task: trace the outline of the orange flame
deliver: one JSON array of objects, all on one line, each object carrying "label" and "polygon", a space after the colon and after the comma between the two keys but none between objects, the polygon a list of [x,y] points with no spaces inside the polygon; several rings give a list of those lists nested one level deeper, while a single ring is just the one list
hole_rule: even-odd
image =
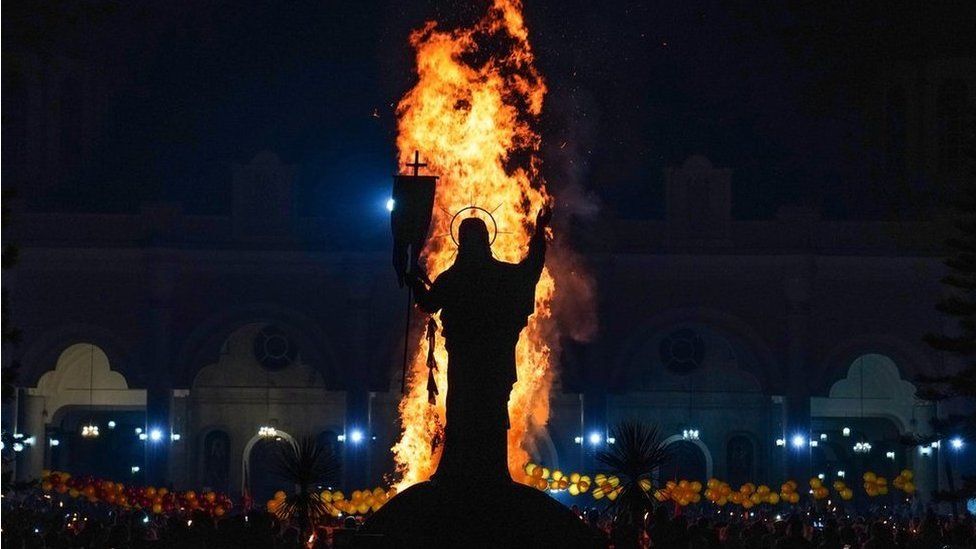
[{"label": "orange flame", "polygon": [[[439,30],[435,21],[412,33],[410,42],[416,50],[418,81],[398,104],[398,149],[401,160],[409,160],[416,149],[426,156],[430,172],[439,176],[430,240],[425,250],[426,267],[432,278],[451,265],[456,249],[450,236],[452,215],[472,204],[493,211],[499,232],[492,248],[496,258],[513,263],[524,258],[536,213],[549,199],[540,171],[540,135],[533,129],[541,114],[546,86],[535,66],[519,0],[495,0],[486,13],[474,26],[450,31]],[[521,336],[516,351],[518,380],[510,395],[509,468],[516,480],[523,480],[522,466],[528,461],[535,434],[546,425],[549,415],[549,393],[552,386],[556,338],[551,306],[556,287],[548,266],[536,290],[536,311]],[[407,392],[399,405],[402,427],[401,437],[393,448],[400,489],[429,478],[436,468],[441,448],[432,451],[432,441],[442,435],[445,412],[447,354],[440,336],[434,349],[439,367],[436,378],[440,392],[433,407],[427,403],[426,341],[421,341],[408,373]]]}]

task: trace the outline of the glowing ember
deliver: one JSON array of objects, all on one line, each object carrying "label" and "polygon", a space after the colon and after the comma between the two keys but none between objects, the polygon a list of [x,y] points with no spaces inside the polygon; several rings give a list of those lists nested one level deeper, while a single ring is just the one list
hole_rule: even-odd
[{"label": "glowing ember", "polygon": [[[479,206],[492,212],[500,231],[493,245],[494,256],[507,262],[519,261],[524,256],[537,211],[549,200],[540,172],[540,138],[534,127],[541,113],[546,86],[535,67],[519,0],[495,0],[485,15],[472,27],[449,31],[439,30],[433,21],[411,34],[411,43],[416,50],[418,82],[398,104],[398,151],[404,164],[417,149],[425,156],[431,173],[439,176],[431,237],[425,252],[426,269],[433,278],[452,264],[456,248],[449,234],[452,214],[468,206]],[[517,347],[518,380],[510,396],[509,469],[516,480],[524,479],[523,465],[528,461],[534,438],[549,418],[549,394],[553,381],[554,346],[559,340],[552,314],[552,302],[556,288],[549,261],[536,292],[536,313],[530,318]],[[407,393],[399,405],[403,433],[393,449],[400,489],[428,478],[436,469],[441,447],[432,450],[432,442],[442,436],[445,412],[447,354],[440,336],[435,351],[438,363],[437,382],[440,392],[434,407],[428,404],[427,391],[426,342],[422,341],[422,330],[414,330],[419,343],[408,374]],[[479,213],[470,209],[465,215]]]}]

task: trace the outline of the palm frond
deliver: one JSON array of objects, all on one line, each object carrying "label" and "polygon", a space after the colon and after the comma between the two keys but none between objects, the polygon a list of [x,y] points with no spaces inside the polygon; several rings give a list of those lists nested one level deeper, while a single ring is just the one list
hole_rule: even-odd
[{"label": "palm frond", "polygon": [[340,466],[338,458],[329,447],[319,444],[314,437],[306,436],[278,445],[277,459],[273,462],[272,471],[275,475],[294,486],[297,490],[286,497],[282,503],[273,511],[278,518],[294,523],[300,529],[303,535],[331,512],[329,504],[322,499],[318,491],[318,486],[338,479]]},{"label": "palm frond", "polygon": [[659,427],[635,421],[624,421],[611,428],[611,436],[615,439],[615,443],[608,446],[608,449],[597,454],[597,460],[606,466],[608,473],[618,476],[624,482],[632,481],[637,482],[641,479],[650,478],[653,472],[670,461],[671,455],[663,443]]},{"label": "palm frond", "polygon": [[340,466],[338,458],[329,447],[319,444],[314,437],[304,436],[294,440],[278,445],[277,459],[273,462],[272,472],[281,479],[297,486],[302,490],[317,484],[323,484],[337,479],[340,470]]},{"label": "palm frond", "polygon": [[[671,460],[671,454],[662,440],[660,431],[657,426],[634,421],[624,421],[611,428],[611,436],[616,440],[608,449],[597,454],[597,460],[604,465],[608,474],[616,476],[620,479],[621,491],[619,497],[608,506],[607,510],[614,518],[614,522],[633,534],[642,520],[645,513],[651,510],[654,504],[651,494],[654,490],[653,481],[653,473]],[[642,481],[650,486],[650,490],[645,490],[641,485]]]},{"label": "palm frond", "polygon": [[311,491],[309,492],[301,492],[287,496],[284,501],[274,509],[273,514],[280,519],[291,522],[297,526],[304,532],[330,515],[331,507],[317,492]]}]

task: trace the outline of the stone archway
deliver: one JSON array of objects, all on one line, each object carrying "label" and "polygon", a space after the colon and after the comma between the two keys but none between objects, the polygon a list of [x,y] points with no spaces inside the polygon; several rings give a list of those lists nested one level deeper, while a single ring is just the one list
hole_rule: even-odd
[{"label": "stone archway", "polygon": [[[845,376],[831,384],[827,397],[812,397],[810,401],[811,416],[816,436],[823,436],[821,453],[824,463],[836,462],[836,467],[855,467],[893,474],[905,465],[915,471],[919,496],[926,498],[936,481],[935,473],[936,465],[932,457],[900,444],[899,436],[908,433],[928,434],[931,430],[930,421],[934,413],[934,406],[915,397],[916,387],[901,377],[901,369],[889,356],[877,353],[867,353],[854,358],[849,365]],[[865,441],[872,445],[871,452],[856,454],[851,450],[855,443]]]},{"label": "stone archway", "polygon": [[703,483],[713,476],[713,458],[706,444],[698,439],[685,438],[681,435],[674,435],[662,441],[664,446],[673,452],[671,462],[661,469],[661,480],[673,480],[673,477],[689,480],[697,480]]},{"label": "stone archway", "polygon": [[898,367],[892,359],[885,355],[871,353],[860,356],[851,363],[845,377],[832,384],[827,397],[811,397],[811,416],[843,418],[864,417],[880,417],[892,420],[902,433],[912,430],[928,428],[927,420],[930,416],[931,406],[915,398],[916,388],[912,383],[902,378]]},{"label": "stone archway", "polygon": [[[113,454],[130,446],[132,441],[118,440],[123,430],[121,418],[116,432],[116,421],[105,412],[144,412],[146,404],[146,391],[142,389],[130,389],[125,376],[112,368],[107,355],[99,346],[92,343],[75,343],[64,349],[58,356],[53,367],[40,376],[35,387],[28,388],[21,404],[24,421],[23,431],[32,437],[34,442],[28,450],[24,466],[19,468],[18,477],[26,479],[38,476],[51,451],[48,433],[55,419],[65,421],[71,427],[70,440],[59,441],[58,452],[68,452],[74,445],[79,413],[85,415],[84,421],[98,424],[100,436],[88,440],[90,444],[111,444]],[[126,430],[126,435],[136,437],[132,430]]]},{"label": "stone archway", "polygon": [[[258,457],[268,458],[272,450],[270,445],[281,443],[295,443],[295,439],[287,432],[276,429],[273,435],[268,435],[261,433],[255,434],[245,445],[242,457],[242,478],[241,493],[251,495],[258,504],[267,498],[268,487],[277,485],[266,476],[268,463],[256,462],[251,458]],[[258,475],[256,481],[254,473],[263,473]],[[263,456],[255,456],[254,453],[261,453]],[[255,467],[262,471],[253,471]]]}]

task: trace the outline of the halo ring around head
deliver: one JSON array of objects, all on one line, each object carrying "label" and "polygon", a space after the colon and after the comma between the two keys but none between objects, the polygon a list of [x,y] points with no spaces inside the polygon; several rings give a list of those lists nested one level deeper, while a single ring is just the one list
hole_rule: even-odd
[{"label": "halo ring around head", "polygon": [[491,213],[486,209],[476,206],[468,206],[455,213],[451,219],[450,226],[450,231],[451,237],[456,246],[460,246],[458,238],[455,233],[455,223],[464,212],[469,211],[475,211],[484,213],[491,221],[493,231],[489,240],[489,246],[493,245],[498,233],[498,229],[497,222]]}]

